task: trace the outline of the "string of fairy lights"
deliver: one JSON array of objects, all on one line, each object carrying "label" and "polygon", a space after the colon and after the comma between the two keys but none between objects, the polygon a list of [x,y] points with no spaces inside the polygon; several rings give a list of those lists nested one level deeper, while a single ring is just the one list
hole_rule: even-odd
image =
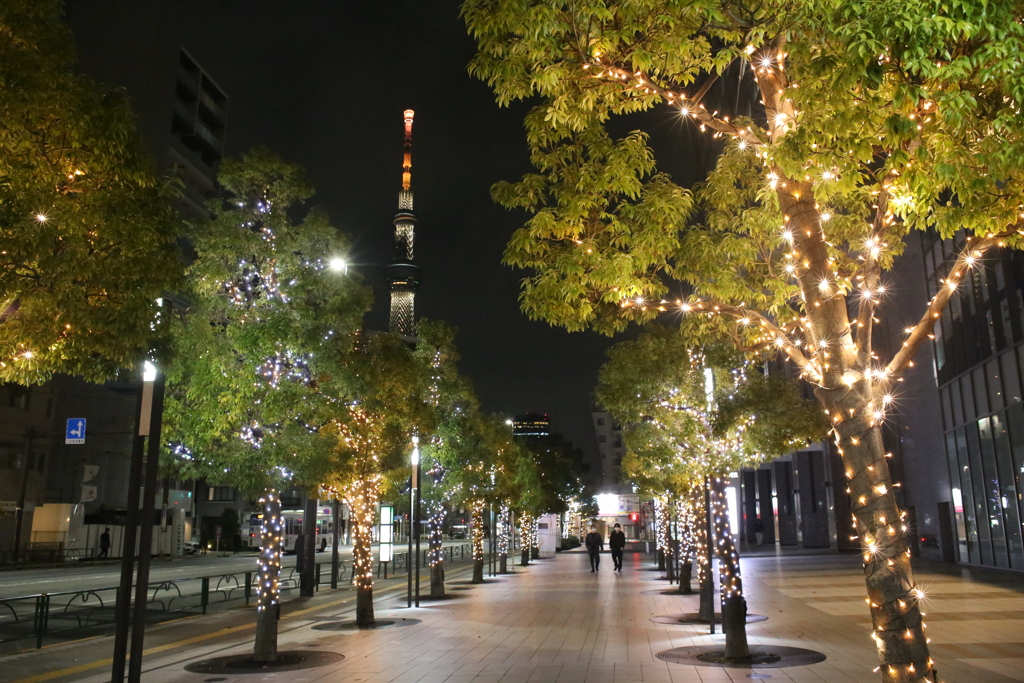
[{"label": "string of fairy lights", "polygon": [[509,552],[511,527],[509,523],[510,515],[510,509],[507,502],[502,502],[499,509],[496,521],[497,551],[500,557],[507,557]]},{"label": "string of fairy lights", "polygon": [[[918,323],[906,329],[907,339],[887,365],[878,365],[870,346],[875,307],[885,293],[880,264],[890,246],[884,234],[898,220],[892,209],[907,205],[909,199],[899,193],[900,170],[893,168],[884,174],[874,196],[874,215],[862,244],[851,244],[846,254],[826,238],[825,225],[833,215],[829,207],[810,206],[814,184],[839,180],[835,168],[819,168],[812,177],[813,158],[803,180],[786,177],[772,161],[770,145],[778,142],[796,126],[798,114],[788,93],[796,87],[785,71],[785,53],[770,46],[748,46],[745,51],[766,108],[767,130],[735,123],[700,104],[704,89],[695,98],[659,86],[641,71],[630,71],[607,62],[599,52],[584,68],[595,77],[620,82],[627,93],[660,96],[687,118],[699,122],[700,130],[733,137],[740,149],[750,148],[765,163],[768,188],[777,192],[784,217],[779,236],[770,253],[780,246],[782,269],[797,283],[804,315],[795,310],[777,313],[775,321],[743,305],[704,301],[696,296],[674,302],[681,312],[730,319],[758,348],[779,350],[798,365],[802,376],[838,399],[825,401],[838,450],[846,465],[849,493],[858,492],[852,502],[855,537],[861,540],[865,570],[899,571],[905,580],[895,582],[902,594],[883,604],[868,598],[877,628],[871,632],[890,674],[897,675],[895,665],[914,675],[916,662],[893,662],[884,638],[911,640],[925,637],[914,622],[922,592],[910,580],[907,514],[897,506],[892,490],[901,484],[891,481],[885,458],[863,457],[870,452],[884,452],[877,429],[893,401],[892,389],[905,369],[913,366],[913,357],[920,344],[933,337],[934,327],[965,274],[992,248],[1003,247],[1008,236],[1023,234],[1021,220],[1004,231],[968,238]],[[830,326],[819,313],[835,313],[834,319],[848,321],[845,302],[848,291],[860,295],[856,320]],[[623,307],[668,309],[669,301],[646,301],[642,295],[621,294]],[[921,131],[936,113],[936,102],[924,98],[912,116]],[[934,662],[927,658],[927,675]]]},{"label": "string of fairy lights", "polygon": [[356,475],[344,488],[343,497],[350,511],[353,539],[353,563],[352,582],[359,589],[372,589],[373,581],[372,558],[372,537],[382,477],[379,471],[379,450],[377,434],[379,426],[369,414],[357,405],[349,405],[349,423],[339,424],[339,440],[357,457]]},{"label": "string of fairy lights", "polygon": [[258,560],[258,578],[255,587],[258,611],[262,612],[278,604],[280,599],[279,584],[284,537],[281,516],[281,502],[275,491],[269,490],[258,500],[262,510],[261,533],[261,549]]},{"label": "string of fairy lights", "polygon": [[532,513],[524,512],[519,519],[519,537],[521,550],[528,558],[533,546],[533,535],[535,523]]},{"label": "string of fairy lights", "polygon": [[483,527],[485,504],[484,499],[476,498],[471,503],[471,529],[472,557],[475,562],[482,562],[484,558],[484,531]]}]

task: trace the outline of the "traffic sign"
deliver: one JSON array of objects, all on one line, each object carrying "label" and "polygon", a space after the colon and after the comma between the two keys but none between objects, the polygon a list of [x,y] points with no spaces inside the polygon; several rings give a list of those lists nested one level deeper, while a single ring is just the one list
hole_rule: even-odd
[{"label": "traffic sign", "polygon": [[65,440],[65,444],[84,444],[86,435],[86,418],[69,418],[67,420]]},{"label": "traffic sign", "polygon": [[220,538],[222,534],[222,527],[220,526],[216,526],[215,529],[215,537]]}]

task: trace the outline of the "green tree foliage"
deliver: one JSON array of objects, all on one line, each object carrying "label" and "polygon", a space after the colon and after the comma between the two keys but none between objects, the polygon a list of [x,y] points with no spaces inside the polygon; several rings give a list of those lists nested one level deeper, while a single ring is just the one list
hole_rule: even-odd
[{"label": "green tree foliage", "polygon": [[167,372],[166,436],[172,451],[169,463],[183,475],[236,486],[253,494],[293,481],[314,485],[324,480],[334,442],[318,433],[336,411],[337,394],[349,381],[345,340],[357,330],[369,302],[368,289],[326,267],[330,257],[345,253],[348,245],[317,208],[306,211],[296,223],[291,216],[314,194],[301,169],[259,148],[239,159],[224,161],[218,178],[228,197],[210,206],[214,219],[196,224],[190,235],[197,257],[187,271],[186,315],[173,317],[174,355]]},{"label": "green tree foliage", "polygon": [[159,178],[143,148],[127,98],[122,93],[98,85],[72,71],[72,37],[62,20],[59,0],[13,0],[0,7],[0,152],[0,381],[40,383],[59,371],[99,382],[111,378],[118,369],[138,366],[150,349],[156,300],[163,291],[175,287],[181,271],[174,242],[178,224],[166,182]]},{"label": "green tree foliage", "polygon": [[329,427],[333,416],[342,408],[336,396],[349,382],[347,340],[355,335],[369,301],[368,289],[327,269],[329,259],[345,252],[348,243],[328,224],[325,213],[315,209],[302,213],[299,206],[314,193],[302,170],[264,150],[254,150],[240,159],[224,161],[219,176],[227,198],[209,206],[214,219],[197,224],[190,235],[197,257],[188,269],[185,296],[189,303],[184,315],[171,317],[174,356],[167,370],[166,438],[172,451],[165,466],[185,476],[234,485],[251,494],[262,493],[263,526],[257,595],[257,623],[254,656],[259,661],[273,661],[277,654],[278,584],[283,535],[277,491],[290,482],[312,489],[323,482],[331,466],[335,441]]},{"label": "green tree foliage", "polygon": [[749,365],[723,345],[701,350],[695,341],[676,329],[658,326],[642,334],[635,340],[620,343],[609,349],[609,359],[600,372],[596,398],[624,427],[627,455],[623,462],[624,474],[646,490],[681,497],[693,486],[693,481],[709,476],[718,476],[786,454],[824,437],[830,425],[816,402],[803,399],[793,383],[777,377],[765,378],[760,369]]},{"label": "green tree foliage", "polygon": [[[695,330],[732,336],[743,349],[755,352],[770,346],[785,354],[812,383],[831,419],[847,471],[864,563],[883,681],[918,681],[932,672],[904,534],[889,534],[890,524],[905,517],[896,502],[879,429],[891,392],[970,271],[990,249],[1018,246],[1024,191],[1024,118],[1020,117],[1022,32],[1019,6],[1013,2],[953,3],[853,0],[741,3],[700,0],[466,0],[462,13],[480,49],[470,69],[494,87],[500,104],[536,97],[541,101],[527,119],[527,136],[539,172],[493,190],[499,202],[528,209],[534,217],[511,241],[505,260],[536,271],[525,282],[522,303],[528,314],[574,330],[589,327],[608,332],[658,316],[665,308],[681,311]],[[665,218],[636,221],[627,233],[616,231],[649,201],[646,186],[659,177],[642,148],[613,160],[608,150],[645,140],[638,130],[618,141],[596,130],[615,116],[667,105],[709,134],[729,140],[715,175],[700,192],[710,214],[701,229],[684,232],[688,194],[661,181],[651,197],[676,197],[672,206],[679,237],[656,254],[633,245],[664,245]],[[872,348],[872,330],[887,292],[883,279],[908,230],[933,227],[945,238],[962,229],[971,238],[946,268],[946,279],[897,353],[883,362]],[[719,78],[751,93],[750,107],[739,110],[707,99]],[[686,301],[667,296],[666,276],[696,295]],[[615,180],[604,189],[585,180],[613,172]],[[578,217],[589,212],[596,230],[582,231]]]}]

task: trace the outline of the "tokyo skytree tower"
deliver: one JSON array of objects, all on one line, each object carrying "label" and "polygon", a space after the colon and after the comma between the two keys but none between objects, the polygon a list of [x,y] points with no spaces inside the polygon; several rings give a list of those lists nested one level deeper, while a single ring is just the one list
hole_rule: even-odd
[{"label": "tokyo skytree tower", "polygon": [[415,337],[415,296],[420,282],[421,270],[414,262],[414,235],[416,220],[413,210],[413,193],[411,187],[411,171],[413,110],[405,110],[403,115],[405,132],[402,181],[402,188],[399,194],[398,210],[394,219],[394,257],[388,268],[388,275],[390,294],[390,330],[407,337]]}]

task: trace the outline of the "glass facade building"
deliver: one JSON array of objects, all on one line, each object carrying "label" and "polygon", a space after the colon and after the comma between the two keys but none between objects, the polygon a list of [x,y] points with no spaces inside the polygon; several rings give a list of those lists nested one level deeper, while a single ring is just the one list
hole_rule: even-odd
[{"label": "glass facade building", "polygon": [[[1024,544],[1021,537],[1024,506],[1021,496],[1021,478],[1024,471],[1024,399],[1022,395],[1024,360],[1024,252],[1007,250],[985,259],[962,280],[960,293],[952,298],[934,332],[935,372],[942,406],[946,460],[951,484],[953,525],[959,562],[1024,571]],[[926,277],[929,297],[946,285],[943,279],[956,254],[966,244],[962,235],[947,241],[930,234],[923,240]]]}]

